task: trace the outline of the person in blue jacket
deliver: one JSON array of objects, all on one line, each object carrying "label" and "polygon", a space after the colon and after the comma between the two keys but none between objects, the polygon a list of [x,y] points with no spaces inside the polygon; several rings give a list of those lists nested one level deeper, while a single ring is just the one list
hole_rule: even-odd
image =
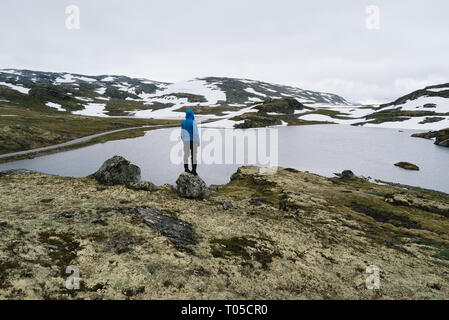
[{"label": "person in blue jacket", "polygon": [[[184,166],[185,172],[191,173],[197,176],[197,148],[200,144],[200,142],[197,124],[194,118],[194,111],[189,109],[186,112],[186,116],[185,120],[181,123],[181,138],[184,144]],[[188,159],[190,153],[192,160],[192,171],[189,170]]]}]

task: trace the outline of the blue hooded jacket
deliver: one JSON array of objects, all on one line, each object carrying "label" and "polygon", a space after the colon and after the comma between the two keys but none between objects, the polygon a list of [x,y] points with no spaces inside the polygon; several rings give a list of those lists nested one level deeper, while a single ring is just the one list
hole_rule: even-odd
[{"label": "blue hooded jacket", "polygon": [[183,141],[196,141],[199,146],[200,142],[199,135],[196,121],[194,119],[194,111],[189,109],[190,110],[186,110],[186,119],[182,122],[181,129],[181,137]]}]

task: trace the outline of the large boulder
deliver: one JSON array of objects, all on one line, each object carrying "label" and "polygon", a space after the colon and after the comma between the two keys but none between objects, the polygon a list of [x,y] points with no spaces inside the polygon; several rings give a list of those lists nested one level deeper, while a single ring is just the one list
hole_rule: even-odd
[{"label": "large boulder", "polygon": [[254,107],[256,109],[260,112],[264,113],[271,112],[286,114],[294,114],[295,110],[301,110],[305,108],[305,106],[299,102],[294,98],[288,97],[284,97],[286,98],[274,99],[268,100]]},{"label": "large boulder", "polygon": [[205,182],[198,176],[189,173],[183,172],[179,177],[176,182],[176,191],[181,197],[195,199],[208,199],[210,195],[210,191]]},{"label": "large boulder", "polygon": [[139,182],[141,178],[141,172],[139,167],[130,163],[129,161],[124,158],[120,156],[114,156],[103,163],[99,170],[93,175],[99,183],[106,185],[128,185]]},{"label": "large boulder", "polygon": [[345,170],[340,173],[333,173],[341,179],[344,180],[357,180],[358,177],[350,170]]}]

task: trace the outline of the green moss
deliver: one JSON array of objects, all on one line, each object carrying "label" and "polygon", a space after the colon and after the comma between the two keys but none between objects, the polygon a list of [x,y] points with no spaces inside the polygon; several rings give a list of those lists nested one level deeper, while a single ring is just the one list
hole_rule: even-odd
[{"label": "green moss", "polygon": [[[245,260],[242,264],[242,266],[247,265],[254,266],[248,261],[252,260],[260,263],[263,269],[268,269],[270,264],[273,260],[274,257],[281,257],[280,253],[258,245],[258,241],[264,241],[263,239],[252,236],[246,237],[234,237],[227,239],[213,239],[210,241],[211,247],[211,253],[214,258],[225,258],[230,256],[239,257]],[[270,240],[267,240],[270,244],[274,243]]]},{"label": "green moss", "polygon": [[220,194],[237,197],[258,198],[263,198],[265,202],[270,204],[278,209],[281,200],[283,196],[283,189],[273,184],[268,182],[264,183],[259,182],[255,184],[254,178],[250,176],[246,176],[241,179],[233,179],[226,185],[221,186],[215,193]]},{"label": "green moss", "polygon": [[213,239],[209,242],[214,245],[211,252],[214,257],[225,257],[230,255],[233,256],[237,256],[241,257],[245,259],[250,259],[250,256],[246,249],[249,246],[254,246],[257,242],[243,237],[234,237],[229,239]]},{"label": "green moss", "polygon": [[77,252],[80,248],[80,243],[74,239],[74,235],[71,233],[66,233],[51,231],[40,232],[38,238],[40,242],[47,245],[49,250],[49,257],[57,266],[61,268],[61,274],[65,274],[65,268],[71,264],[73,260],[77,257]]},{"label": "green moss", "polygon": [[366,204],[354,201],[349,207],[354,211],[364,214],[370,217],[379,222],[385,223],[389,223],[395,226],[399,227],[403,227],[409,229],[421,229],[420,224],[414,221],[411,221],[408,217],[404,216],[400,216],[396,214],[394,208],[386,208],[386,206],[382,206],[370,204]]},{"label": "green moss", "polygon": [[12,270],[16,270],[20,267],[20,263],[16,261],[12,261],[6,260],[8,261],[0,261],[0,288],[6,288],[10,286],[10,285],[7,281],[7,279],[9,275],[9,271]]},{"label": "green moss", "polygon": [[441,260],[449,260],[449,248],[441,248],[433,257],[437,258]]}]

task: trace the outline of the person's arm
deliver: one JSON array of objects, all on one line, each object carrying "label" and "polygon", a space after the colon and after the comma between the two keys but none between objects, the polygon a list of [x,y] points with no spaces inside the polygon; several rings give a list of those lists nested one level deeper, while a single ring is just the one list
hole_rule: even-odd
[{"label": "person's arm", "polygon": [[184,127],[184,122],[182,122],[181,127],[181,134],[180,136],[182,141],[186,140],[185,139],[186,133],[188,136],[188,133]]},{"label": "person's arm", "polygon": [[196,121],[194,119],[193,124],[193,135],[194,141],[196,141],[198,146],[200,146],[200,141],[198,129]]}]

